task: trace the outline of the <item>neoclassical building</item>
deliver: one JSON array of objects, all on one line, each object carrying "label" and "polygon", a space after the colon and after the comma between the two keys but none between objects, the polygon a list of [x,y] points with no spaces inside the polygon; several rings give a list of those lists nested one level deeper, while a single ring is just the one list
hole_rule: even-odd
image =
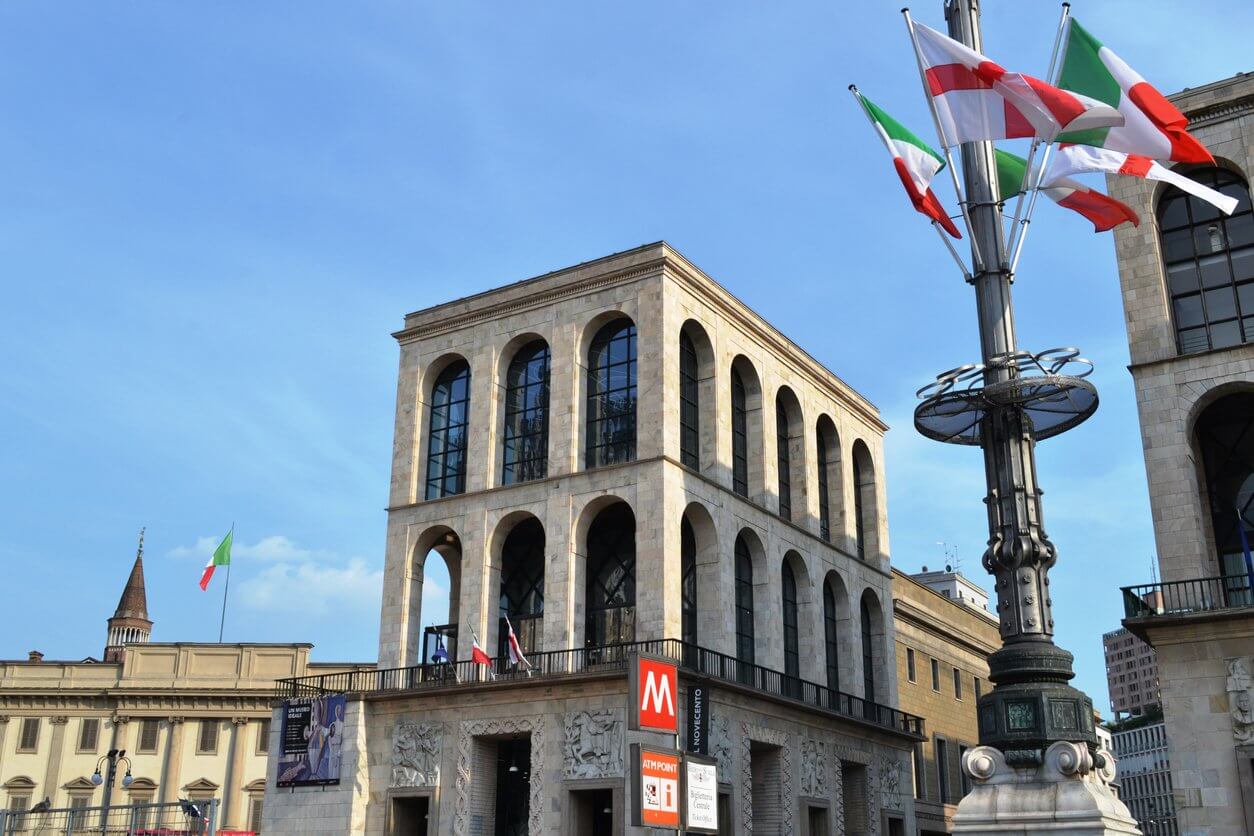
[{"label": "neoclassical building", "polygon": [[1254,218],[1248,182],[1254,171],[1254,76],[1247,73],[1176,94],[1172,99],[1190,121],[1190,129],[1214,152],[1216,166],[1187,168],[1187,174],[1241,201],[1231,217],[1167,185],[1133,178],[1111,178],[1109,191],[1141,213],[1141,226],[1116,229],[1116,248],[1162,582],[1124,588],[1125,628],[1151,645],[1157,655],[1174,801],[1180,833],[1234,836],[1254,831],[1254,578],[1245,565],[1243,539],[1254,539]]},{"label": "neoclassical building", "polygon": [[[681,716],[688,686],[701,681],[711,693],[709,751],[718,761],[723,826],[726,833],[903,834],[915,831],[910,775],[912,750],[924,738],[921,720],[898,710],[882,444],[885,427],[873,405],[673,249],[659,242],[410,314],[397,334],[400,356],[378,674],[356,679],[305,677],[282,684],[290,697],[348,691],[343,777],[338,788],[298,788],[267,803],[266,832],[339,833],[626,833],[631,827],[630,743],[657,743],[657,736],[625,729],[627,657],[636,649],[667,655],[681,663]],[[426,569],[435,559],[446,563],[452,587],[449,624],[423,631],[422,592]],[[511,624],[532,668],[510,665],[504,641]],[[475,639],[495,658],[491,671],[468,662]]]}]

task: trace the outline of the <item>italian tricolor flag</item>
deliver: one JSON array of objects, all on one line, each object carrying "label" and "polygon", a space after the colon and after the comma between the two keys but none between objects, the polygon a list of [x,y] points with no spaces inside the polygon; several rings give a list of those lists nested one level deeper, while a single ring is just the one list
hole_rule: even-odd
[{"label": "italian tricolor flag", "polygon": [[222,566],[229,566],[233,539],[233,527],[214,551],[204,568],[199,584],[202,591],[207,589],[217,567]]},{"label": "italian tricolor flag", "polygon": [[1145,179],[1165,182],[1216,207],[1227,215],[1232,215],[1238,204],[1238,200],[1199,183],[1175,171],[1148,157],[1084,145],[1072,145],[1061,148],[1051,161],[1046,177],[1047,182],[1054,185],[1072,174],[1087,172],[1101,172],[1139,177]]},{"label": "italian tricolor flag", "polygon": [[942,207],[930,186],[931,181],[945,166],[945,162],[938,153],[872,102],[861,95],[855,88],[851,88],[882,141],[893,158],[895,169],[916,210],[938,223],[953,237],[962,238],[961,234]]},{"label": "italian tricolor flag", "polygon": [[[1096,232],[1106,231],[1126,221],[1139,225],[1140,219],[1136,212],[1125,204],[1072,179],[1062,177],[1040,188],[1044,194],[1059,205],[1077,212],[1093,223]],[[1000,197],[1003,202],[1015,197],[1024,178],[1026,159],[999,149],[995,151],[999,181]]]}]

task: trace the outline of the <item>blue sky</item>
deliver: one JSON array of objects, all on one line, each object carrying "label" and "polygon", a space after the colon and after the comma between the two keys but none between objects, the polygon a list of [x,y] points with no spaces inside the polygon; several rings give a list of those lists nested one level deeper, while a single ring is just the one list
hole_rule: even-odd
[{"label": "blue sky", "polygon": [[[883,151],[845,90],[850,82],[925,137],[929,122],[896,2],[558,4],[18,2],[0,5],[0,156],[5,174],[0,212],[0,362],[1,552],[6,603],[0,614],[0,657],[98,655],[142,525],[148,526],[146,570],[156,640],[215,640],[220,598],[195,586],[205,553],[234,520],[238,533],[227,640],[313,641],[316,659],[370,659],[375,652],[397,352],[390,335],[407,311],[658,239],[669,241],[877,404],[892,427],[887,442],[892,557],[907,571],[945,562],[938,540],[957,545],[967,574],[983,579],[978,560],[986,536],[980,454],[923,440],[912,431],[913,391],[942,370],[977,358],[973,299],[924,221],[911,210]],[[1047,527],[1062,555],[1054,576],[1060,643],[1077,654],[1078,684],[1106,707],[1099,635],[1119,622],[1118,585],[1148,580],[1153,543],[1112,244],[1077,217],[1042,204],[1015,287],[1021,344],[1035,350],[1074,343],[1096,362],[1102,405],[1094,420],[1039,449]],[[1245,71],[1254,9],[1244,2],[1179,4],[1076,2],[1077,18],[1165,91]],[[1003,64],[1043,75],[1059,7],[1002,0],[985,3],[986,50]],[[917,18],[940,27],[940,0],[915,6]]]}]

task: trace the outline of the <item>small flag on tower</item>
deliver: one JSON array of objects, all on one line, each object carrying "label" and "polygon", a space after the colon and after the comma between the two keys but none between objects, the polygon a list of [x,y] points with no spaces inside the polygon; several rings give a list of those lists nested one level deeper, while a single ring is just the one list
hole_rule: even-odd
[{"label": "small flag on tower", "polygon": [[199,585],[202,591],[206,591],[215,571],[218,566],[229,566],[231,558],[231,552],[233,537],[233,526],[210,557],[203,570]]}]

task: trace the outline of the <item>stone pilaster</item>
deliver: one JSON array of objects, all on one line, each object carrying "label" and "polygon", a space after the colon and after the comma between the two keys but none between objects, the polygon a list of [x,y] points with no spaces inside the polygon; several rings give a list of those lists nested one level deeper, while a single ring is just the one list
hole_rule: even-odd
[{"label": "stone pilaster", "polygon": [[178,799],[178,787],[182,749],[184,718],[173,716],[167,718],[168,727],[165,751],[162,763],[159,791],[160,803],[168,803]]},{"label": "stone pilaster", "polygon": [[45,795],[53,800],[53,807],[59,806],[57,796],[60,784],[60,773],[66,726],[69,718],[65,716],[53,716],[50,721],[52,728],[47,765],[45,773],[44,788]]},{"label": "stone pilaster", "polygon": [[242,829],[246,823],[247,813],[242,804],[242,781],[246,743],[243,739],[248,721],[247,717],[233,717],[231,721],[231,732],[228,747],[228,764],[223,789],[222,828],[227,829]]}]

